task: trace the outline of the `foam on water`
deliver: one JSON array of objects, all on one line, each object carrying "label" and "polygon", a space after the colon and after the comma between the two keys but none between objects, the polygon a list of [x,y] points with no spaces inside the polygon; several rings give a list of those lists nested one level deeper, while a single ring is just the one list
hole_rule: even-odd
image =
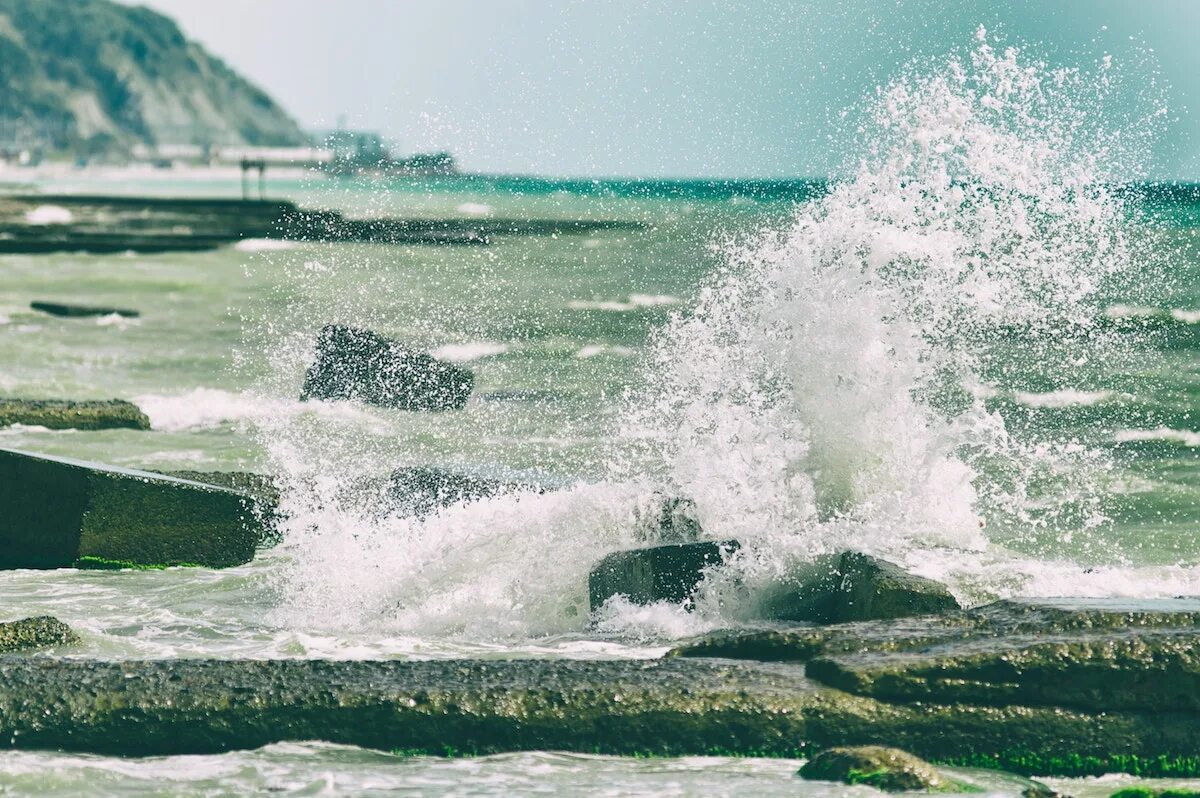
[{"label": "foam on water", "polygon": [[[692,617],[672,607],[610,603],[595,618],[596,632],[640,639],[673,637],[754,613],[756,589],[816,554],[850,548],[881,554],[950,583],[968,601],[1013,594],[1193,591],[1200,579],[1185,568],[1166,580],[1145,580],[1135,571],[1089,569],[1055,553],[1066,549],[1104,560],[1108,455],[1070,439],[1015,434],[985,402],[989,395],[1023,393],[1028,404],[1061,406],[1101,401],[1108,393],[1024,391],[1021,377],[1070,378],[1087,363],[1121,354],[1128,347],[1096,322],[1109,313],[1103,289],[1135,266],[1122,201],[1109,187],[1134,174],[1109,168],[1139,163],[1142,137],[1108,133],[1102,112],[1115,72],[1107,58],[1091,72],[1050,67],[1012,48],[996,49],[981,28],[973,50],[938,67],[905,74],[878,92],[860,136],[866,143],[829,194],[800,206],[790,226],[729,247],[727,265],[707,281],[694,308],[676,313],[654,339],[641,386],[622,400],[606,480],[547,492],[515,491],[412,519],[345,496],[363,475],[380,471],[380,450],[370,430],[332,429],[280,408],[256,420],[274,469],[284,479],[285,530],[276,621],[286,626],[504,641],[588,630],[587,570],[608,551],[638,545],[633,508],[652,490],[692,497],[707,534],[744,542],[731,569],[708,580]],[[634,293],[623,299],[573,300],[568,309],[621,312],[677,304],[675,296]],[[308,336],[293,335],[280,345],[280,373],[298,374],[310,353]],[[1020,373],[993,356],[997,347],[1015,338],[1021,344]],[[1156,108],[1124,129],[1153,130]],[[319,281],[327,270],[297,270],[296,281]],[[148,408],[157,426],[169,423],[167,410]],[[340,312],[353,320],[354,296],[347,296]],[[578,350],[580,359],[602,353],[597,344]],[[361,291],[390,289],[379,280]]]},{"label": "foam on water", "polygon": [[433,357],[454,362],[468,362],[503,354],[511,349],[508,344],[492,342],[470,342],[457,344],[447,344],[437,348],[431,353]]}]

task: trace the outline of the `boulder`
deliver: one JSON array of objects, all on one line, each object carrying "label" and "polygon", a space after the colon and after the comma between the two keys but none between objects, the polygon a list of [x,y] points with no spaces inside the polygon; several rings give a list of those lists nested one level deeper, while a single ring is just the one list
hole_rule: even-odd
[{"label": "boulder", "polygon": [[386,512],[407,516],[422,517],[435,513],[440,509],[456,504],[478,500],[514,491],[529,490],[542,491],[541,487],[530,484],[459,473],[438,467],[419,466],[397,468],[387,478],[382,487]]},{"label": "boulder", "polygon": [[948,612],[959,609],[958,603],[942,583],[906,572],[897,565],[862,553],[848,551],[831,557],[822,557],[813,563],[797,569],[790,579],[769,590],[762,600],[762,612],[767,618],[828,624],[877,619],[890,619]]},{"label": "boulder", "polygon": [[46,568],[117,565],[156,567],[179,565],[229,566],[249,562],[265,534],[267,520],[256,499],[237,491],[166,476],[67,459],[0,449],[0,568]]},{"label": "boulder", "polygon": [[590,608],[594,611],[615,595],[621,595],[634,604],[647,604],[659,601],[679,603],[691,598],[707,569],[722,566],[739,547],[738,541],[726,540],[667,545],[616,552],[605,557],[594,567],[589,576],[589,594]]},{"label": "boulder", "polygon": [[315,361],[307,370],[300,399],[353,400],[386,407],[418,411],[438,411],[464,408],[473,388],[474,376],[467,368],[438,360],[425,353],[417,352],[371,331],[340,325],[326,325],[318,335]]},{"label": "boulder", "polygon": [[33,301],[30,306],[33,310],[61,317],[96,317],[114,315],[126,318],[135,318],[140,315],[139,311],[135,310],[98,306],[91,306],[41,301]]},{"label": "boulder", "polygon": [[0,652],[14,652],[61,646],[75,645],[80,642],[78,636],[69,626],[57,619],[49,616],[41,616],[0,623]]},{"label": "boulder", "polygon": [[19,424],[45,427],[51,429],[69,429],[92,430],[123,428],[142,430],[150,430],[150,419],[134,404],[121,400],[92,401],[42,400],[0,398],[0,426]]},{"label": "boulder", "polygon": [[902,750],[879,746],[832,747],[819,753],[799,768],[798,775],[807,780],[840,782],[848,785],[864,784],[886,792],[899,792],[918,791],[935,792],[955,790],[956,784],[942,776],[931,764]]}]

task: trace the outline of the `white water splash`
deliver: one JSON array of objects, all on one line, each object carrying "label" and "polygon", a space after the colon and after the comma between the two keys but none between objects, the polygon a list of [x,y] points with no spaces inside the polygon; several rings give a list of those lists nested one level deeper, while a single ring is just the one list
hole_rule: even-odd
[{"label": "white water splash", "polygon": [[[1009,565],[964,573],[957,563],[978,560],[999,541],[1044,558],[1035,548],[1100,543],[1107,457],[1073,441],[1019,439],[971,386],[1009,379],[1013,365],[983,379],[999,340],[1016,332],[1023,347],[1019,368],[1050,375],[1077,367],[1112,346],[1094,327],[1103,310],[1101,288],[1134,267],[1122,202],[1112,191],[1114,162],[1131,163],[1137,144],[1105,130],[1098,121],[1110,78],[1107,60],[1094,75],[1026,60],[1017,48],[995,49],[981,28],[976,49],[933,74],[902,77],[878,93],[865,150],[848,179],[799,211],[791,227],[733,251],[728,268],[708,282],[694,313],[679,317],[661,334],[646,374],[652,389],[635,397],[630,436],[642,439],[667,489],[695,499],[703,526],[715,538],[737,537],[745,544],[730,578],[710,585],[709,610],[716,612],[740,589],[771,581],[814,554],[852,548],[888,556],[929,575],[949,578],[963,593],[1018,593],[1031,577],[1011,553],[999,559]],[[1029,399],[1042,405],[1087,404],[1108,395],[1059,395]]]},{"label": "white water splash", "polygon": [[[271,458],[285,478],[284,508],[288,517],[277,620],[301,628],[384,629],[392,633],[502,640],[584,631],[588,625],[586,573],[604,553],[636,544],[633,509],[651,488],[693,498],[708,536],[740,539],[744,545],[727,579],[710,579],[695,616],[685,618],[669,607],[636,608],[612,602],[596,618],[602,631],[643,639],[680,634],[753,612],[755,588],[817,554],[851,547],[891,557],[924,574],[947,579],[964,598],[1043,592],[1073,576],[1091,592],[1107,582],[1069,563],[1043,563],[1030,548],[1048,536],[1062,545],[1084,544],[1105,521],[1101,486],[1105,457],[1073,441],[1018,439],[986,404],[987,397],[1019,390],[992,356],[997,340],[1015,332],[1025,350],[1019,364],[1043,376],[1084,363],[1107,345],[1094,324],[1105,313],[1101,289],[1133,263],[1110,163],[1133,164],[1139,140],[1105,133],[1100,112],[1111,77],[1107,62],[1094,75],[1025,60],[1014,47],[997,52],[982,31],[975,50],[935,71],[901,77],[880,92],[864,134],[865,151],[828,195],[802,206],[790,228],[729,250],[728,266],[706,284],[693,311],[676,315],[656,339],[645,370],[645,386],[625,402],[610,481],[545,493],[519,492],[453,506],[425,518],[403,518],[344,501],[346,485],[378,465],[370,440],[314,431],[286,414],[260,424]],[[673,296],[631,294],[625,299],[574,300],[570,309],[622,312],[677,303]]]}]

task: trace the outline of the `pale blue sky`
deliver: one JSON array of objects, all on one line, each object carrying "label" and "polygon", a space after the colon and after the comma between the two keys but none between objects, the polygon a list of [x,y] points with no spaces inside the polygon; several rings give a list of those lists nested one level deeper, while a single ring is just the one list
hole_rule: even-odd
[{"label": "pale blue sky", "polygon": [[838,114],[913,58],[931,57],[969,46],[978,24],[1003,31],[1009,40],[1033,41],[1057,62],[1088,65],[1105,53],[1137,65],[1138,93],[1156,80],[1176,120],[1158,144],[1154,169],[1158,176],[1200,178],[1200,117],[1188,107],[1200,97],[1200,0],[892,0],[435,0],[142,0],[177,19],[186,32],[272,93],[305,127],[332,126],[343,113],[351,126],[380,130],[405,150],[450,148],[470,170],[561,175],[668,176],[790,176],[824,174],[840,160]]}]

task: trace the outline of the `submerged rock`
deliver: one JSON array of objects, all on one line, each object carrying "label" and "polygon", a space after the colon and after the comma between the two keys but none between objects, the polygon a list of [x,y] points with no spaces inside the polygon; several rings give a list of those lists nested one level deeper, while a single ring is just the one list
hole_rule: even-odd
[{"label": "submerged rock", "polygon": [[436,411],[464,408],[473,388],[474,376],[468,369],[438,360],[426,354],[415,351],[371,331],[340,325],[326,325],[318,335],[316,359],[307,371],[300,399],[354,400],[376,405],[407,410]]},{"label": "submerged rock", "polygon": [[41,400],[0,398],[0,426],[19,424],[45,427],[51,429],[69,429],[92,430],[123,428],[142,430],[150,430],[150,419],[134,404],[121,400],[87,401],[55,400]]},{"label": "submerged rock", "polygon": [[959,609],[958,603],[943,584],[908,572],[892,563],[853,550],[831,557],[825,557],[798,570],[789,581],[778,585],[763,601],[763,611],[766,618],[827,624],[862,620],[887,619],[942,613]]},{"label": "submerged rock", "polygon": [[839,782],[852,785],[863,784],[888,792],[925,791],[945,791],[955,789],[955,783],[941,775],[931,764],[902,750],[878,746],[859,746],[830,748],[819,753],[801,767],[797,774],[807,780]]},{"label": "submerged rock", "polygon": [[604,558],[594,567],[589,576],[589,601],[593,612],[612,596],[620,595],[635,604],[647,604],[659,601],[680,603],[691,597],[707,569],[722,566],[739,547],[738,541],[729,540],[666,545],[612,553]]},{"label": "submerged rock", "polygon": [[33,310],[61,317],[97,317],[115,315],[125,318],[136,318],[140,316],[139,311],[135,310],[115,308],[100,306],[91,306],[41,301],[33,301],[30,306]]},{"label": "submerged rock", "polygon": [[54,568],[81,565],[122,565],[160,567],[179,565],[229,566],[249,562],[265,534],[267,520],[256,499],[235,491],[141,471],[134,471],[67,459],[0,449],[0,568]]},{"label": "submerged rock", "polygon": [[50,616],[41,616],[0,623],[0,652],[13,652],[60,646],[74,645],[80,642],[78,635],[62,621]]}]

